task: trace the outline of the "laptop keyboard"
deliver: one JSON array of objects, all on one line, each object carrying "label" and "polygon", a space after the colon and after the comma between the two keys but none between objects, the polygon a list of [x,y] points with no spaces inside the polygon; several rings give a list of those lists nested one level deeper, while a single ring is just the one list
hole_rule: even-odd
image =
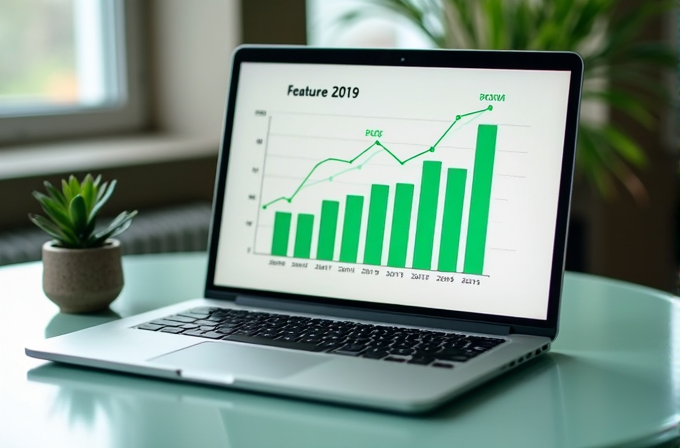
[{"label": "laptop keyboard", "polygon": [[503,343],[504,339],[408,328],[315,318],[210,307],[201,307],[136,326],[137,329],[198,337],[213,340],[224,340],[316,352],[323,352],[363,358],[444,368],[453,368],[455,363],[465,362]]}]

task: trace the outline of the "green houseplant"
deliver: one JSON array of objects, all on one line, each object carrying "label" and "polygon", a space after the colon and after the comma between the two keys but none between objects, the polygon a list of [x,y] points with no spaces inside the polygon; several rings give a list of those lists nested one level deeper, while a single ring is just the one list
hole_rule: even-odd
[{"label": "green houseplant", "polygon": [[74,175],[61,182],[61,189],[56,188],[49,181],[44,183],[47,194],[35,191],[33,195],[40,204],[46,216],[29,214],[30,220],[54,239],[43,245],[43,289],[48,298],[58,305],[62,312],[91,312],[105,309],[118,296],[123,286],[120,241],[112,239],[127,229],[137,212],[122,212],[104,228],[97,228],[97,217],[102,208],[112,195],[116,186],[116,181],[101,183],[101,175],[96,178],[89,174],[80,182]]},{"label": "green houseplant", "polygon": [[[637,7],[625,9],[618,0],[364,0],[364,5],[341,17],[339,23],[344,27],[364,18],[389,13],[416,26],[436,48],[454,48],[537,50],[567,50],[579,52],[585,61],[583,101],[583,110],[615,110],[649,128],[653,128],[657,121],[654,113],[660,98],[674,97],[657,78],[660,70],[677,68],[677,57],[670,44],[643,38],[643,31],[653,19],[677,6],[675,1],[638,2]],[[643,145],[632,137],[626,128],[583,115],[580,123],[576,172],[597,189],[605,197],[615,192],[619,181],[638,201],[645,198],[646,190],[634,172],[648,162]]]}]

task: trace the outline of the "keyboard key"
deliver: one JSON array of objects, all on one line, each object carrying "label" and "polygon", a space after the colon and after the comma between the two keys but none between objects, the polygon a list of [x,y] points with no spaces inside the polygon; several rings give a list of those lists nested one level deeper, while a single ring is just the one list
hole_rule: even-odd
[{"label": "keyboard key", "polygon": [[156,325],[167,326],[171,326],[173,327],[182,325],[182,323],[165,319],[160,319],[151,322],[149,323]]},{"label": "keyboard key", "polygon": [[260,331],[253,336],[255,336],[267,339],[273,339],[278,338],[279,334],[278,332]]},{"label": "keyboard key", "polygon": [[197,313],[188,312],[186,313],[180,313],[179,316],[182,316],[197,319],[205,319],[209,317],[210,315],[206,313],[207,314]]},{"label": "keyboard key", "polygon": [[408,356],[412,355],[417,351],[411,348],[389,348],[388,352],[389,352],[390,355],[395,355]]},{"label": "keyboard key", "polygon": [[403,358],[391,357],[393,356],[389,356],[383,359],[386,361],[397,362],[402,363],[406,361],[407,360]]},{"label": "keyboard key", "polygon": [[436,363],[430,364],[432,367],[447,368],[452,369],[454,366],[451,364],[442,363],[438,362],[434,362]]},{"label": "keyboard key", "polygon": [[209,331],[199,335],[202,337],[212,339],[220,339],[224,337],[224,334],[210,331]]},{"label": "keyboard key", "polygon": [[[292,342],[290,341],[294,341],[299,338],[298,337],[297,335],[283,335],[285,336],[280,336],[278,339],[285,341]],[[312,340],[303,340],[300,342],[311,342],[313,343],[317,341]]]},{"label": "keyboard key", "polygon": [[318,344],[321,340],[320,337],[302,337],[303,338],[299,340],[302,342]]},{"label": "keyboard key", "polygon": [[434,358],[428,357],[413,357],[406,363],[413,364],[422,365],[426,365],[431,364],[434,360]]},{"label": "keyboard key", "polygon": [[191,323],[195,321],[196,319],[189,317],[177,315],[173,315],[175,316],[169,316],[165,318],[167,320],[185,323]]},{"label": "keyboard key", "polygon": [[152,331],[156,331],[162,328],[163,328],[163,326],[149,323],[145,323],[147,324],[142,324],[137,326],[136,328],[146,330]]},{"label": "keyboard key", "polygon": [[161,328],[160,332],[176,334],[180,333],[184,331],[185,330],[179,327],[166,327],[162,329]]},{"label": "keyboard key", "polygon": [[204,314],[209,314],[214,311],[221,311],[222,309],[215,307],[197,307],[187,311],[191,313]]},{"label": "keyboard key", "polygon": [[218,325],[218,323],[214,321],[208,320],[196,320],[192,319],[191,322],[195,324],[200,325],[210,326],[214,327]]},{"label": "keyboard key", "polygon": [[388,353],[386,349],[378,347],[370,347],[360,356],[372,359],[379,359],[383,358],[388,355]]},{"label": "keyboard key", "polygon": [[196,336],[200,336],[204,333],[202,330],[198,329],[193,329],[195,330],[189,330],[182,333],[183,335]]},{"label": "keyboard key", "polygon": [[472,358],[471,357],[467,355],[450,355],[434,354],[434,357],[438,360],[442,360],[456,362],[465,362]]},{"label": "keyboard key", "polygon": [[346,345],[342,347],[333,351],[332,353],[344,355],[349,356],[357,356],[367,348],[361,345]]}]

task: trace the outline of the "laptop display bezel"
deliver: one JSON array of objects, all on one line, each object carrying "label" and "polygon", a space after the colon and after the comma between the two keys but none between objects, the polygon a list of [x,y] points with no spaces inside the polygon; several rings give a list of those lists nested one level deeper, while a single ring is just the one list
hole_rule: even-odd
[{"label": "laptop display bezel", "polygon": [[[566,52],[493,51],[471,50],[409,50],[375,49],[329,49],[302,47],[242,46],[235,51],[232,62],[232,71],[224,121],[223,135],[217,169],[211,230],[209,240],[209,257],[205,293],[207,298],[232,299],[238,295],[250,295],[270,298],[278,301],[350,309],[357,311],[382,312],[427,318],[446,319],[506,326],[513,332],[553,337],[557,334],[566,249],[567,229],[569,217],[583,69],[582,59],[576,53]],[[236,288],[215,284],[217,253],[223,211],[226,177],[240,69],[243,62],[393,66],[470,68],[526,70],[555,70],[570,72],[570,81],[557,211],[556,216],[553,255],[547,306],[547,316],[545,320],[425,308],[285,293],[278,293],[265,290]]]}]

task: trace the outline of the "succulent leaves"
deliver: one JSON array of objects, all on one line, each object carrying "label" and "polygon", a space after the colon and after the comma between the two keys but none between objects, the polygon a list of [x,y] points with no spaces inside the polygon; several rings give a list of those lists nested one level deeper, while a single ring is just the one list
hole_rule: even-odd
[{"label": "succulent leaves", "polygon": [[46,180],[44,184],[47,194],[35,191],[33,195],[41,205],[42,209],[46,216],[29,214],[29,219],[40,228],[57,241],[59,246],[67,248],[87,248],[104,246],[106,239],[119,235],[128,228],[137,211],[120,213],[114,220],[101,230],[96,231],[96,224],[97,216],[103,206],[108,201],[116,187],[116,181],[101,183],[101,176],[94,178],[89,174],[80,182],[73,174],[68,180],[61,180],[61,191]]}]

